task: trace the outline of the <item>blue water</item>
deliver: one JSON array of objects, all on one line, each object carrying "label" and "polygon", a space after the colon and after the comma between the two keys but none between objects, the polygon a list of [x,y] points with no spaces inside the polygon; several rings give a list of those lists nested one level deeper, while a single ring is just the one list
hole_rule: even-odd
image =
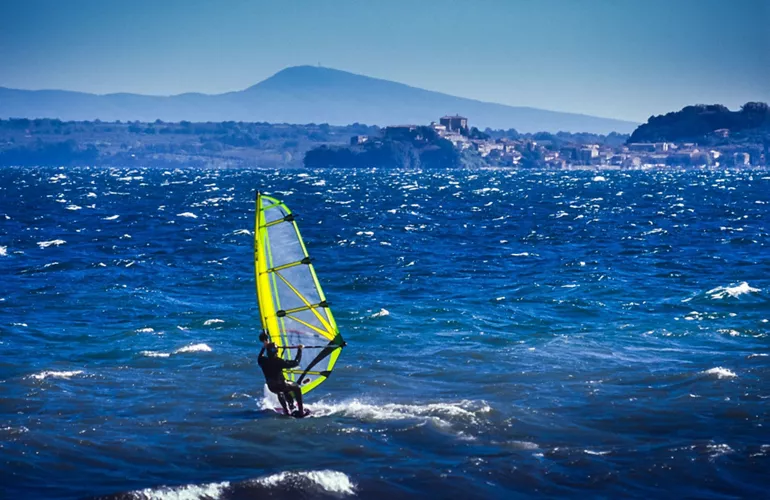
[{"label": "blue water", "polygon": [[[767,171],[536,172],[518,171],[303,171],[9,168],[0,171],[0,498],[317,498],[489,498],[542,497],[728,498],[765,496],[770,485],[770,176]],[[256,188],[282,199],[293,209],[347,345],[331,378],[307,397],[313,418],[285,419],[270,411],[256,359],[258,327],[252,261],[253,200]]]}]

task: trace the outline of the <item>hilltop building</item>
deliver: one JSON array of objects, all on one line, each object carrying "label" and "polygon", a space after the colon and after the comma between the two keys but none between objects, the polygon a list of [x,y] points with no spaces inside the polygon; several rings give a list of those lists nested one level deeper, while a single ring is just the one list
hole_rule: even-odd
[{"label": "hilltop building", "polygon": [[440,119],[440,124],[446,127],[447,131],[455,132],[468,131],[468,122],[467,118],[459,115],[455,115],[453,116],[445,116]]},{"label": "hilltop building", "polygon": [[385,138],[392,139],[408,139],[410,136],[410,134],[417,130],[418,126],[409,124],[407,125],[403,125],[387,126],[384,130],[383,134]]}]

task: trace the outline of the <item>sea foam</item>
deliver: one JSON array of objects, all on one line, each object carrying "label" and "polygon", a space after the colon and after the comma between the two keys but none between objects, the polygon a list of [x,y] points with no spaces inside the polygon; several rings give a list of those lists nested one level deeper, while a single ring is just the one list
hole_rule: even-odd
[{"label": "sea foam", "polygon": [[730,287],[718,287],[708,291],[706,293],[710,295],[712,299],[723,299],[727,297],[737,298],[745,294],[759,292],[762,290],[752,287],[745,281],[737,285]]},{"label": "sea foam", "polygon": [[178,500],[219,499],[226,488],[230,486],[230,482],[226,482],[213,483],[198,485],[187,485],[175,487],[170,487],[148,488],[131,492],[129,497],[139,500]]},{"label": "sea foam", "polygon": [[382,317],[390,315],[390,312],[387,310],[383,308],[381,308],[381,309],[379,312],[375,313],[370,316],[371,318],[375,318]]},{"label": "sea foam", "polygon": [[81,370],[76,370],[72,371],[43,371],[43,372],[31,375],[28,377],[38,380],[43,380],[50,377],[51,378],[69,379],[74,376],[79,375],[85,373]]},{"label": "sea foam", "polygon": [[328,492],[337,494],[350,495],[354,494],[355,490],[355,485],[346,474],[338,471],[330,470],[317,470],[319,471],[295,472],[283,472],[258,479],[253,482],[270,487],[307,481],[311,482]]},{"label": "sea foam", "polygon": [[208,345],[204,343],[195,344],[183,347],[173,352],[176,354],[180,353],[199,352],[211,352],[212,350]]},{"label": "sea foam", "polygon": [[[310,471],[286,471],[234,484],[228,481],[208,483],[198,485],[192,484],[172,487],[164,486],[133,491],[128,494],[129,498],[140,500],[210,500],[228,498],[236,490],[248,489],[248,485],[261,489],[268,489],[286,487],[295,487],[304,492],[314,487],[335,495],[351,495],[355,493],[356,486],[347,475],[341,472],[332,470],[312,470]],[[260,496],[256,490],[252,495],[255,499]]]},{"label": "sea foam", "polygon": [[66,242],[65,240],[57,239],[55,240],[37,242],[37,245],[42,249],[52,246],[59,246],[65,244]]},{"label": "sea foam", "polygon": [[148,357],[153,357],[166,358],[170,357],[170,353],[167,353],[155,351],[141,351],[141,355]]},{"label": "sea foam", "polygon": [[737,377],[736,373],[728,369],[721,367],[716,367],[705,371],[702,373],[709,375],[716,375],[719,379],[728,378],[733,378]]}]

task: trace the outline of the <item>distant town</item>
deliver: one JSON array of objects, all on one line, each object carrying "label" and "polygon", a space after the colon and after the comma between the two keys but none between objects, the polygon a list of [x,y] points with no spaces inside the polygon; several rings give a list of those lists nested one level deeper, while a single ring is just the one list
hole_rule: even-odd
[{"label": "distant town", "polygon": [[[566,143],[553,134],[541,133],[526,137],[493,137],[496,131],[470,128],[468,118],[460,115],[448,115],[440,118],[438,122],[432,122],[428,125],[439,137],[448,141],[458,150],[475,152],[488,166],[503,167],[540,167],[561,169],[578,167],[643,168],[678,166],[767,166],[769,157],[767,141],[762,148],[754,144],[737,144],[727,141],[726,145],[709,147],[692,142],[631,142],[619,144]],[[376,137],[358,135],[351,138],[350,146],[358,146],[368,143],[379,143],[385,140],[400,140],[419,132],[421,125],[395,125],[383,128],[381,135]],[[719,129],[713,132],[719,137],[729,139],[730,129]]]}]

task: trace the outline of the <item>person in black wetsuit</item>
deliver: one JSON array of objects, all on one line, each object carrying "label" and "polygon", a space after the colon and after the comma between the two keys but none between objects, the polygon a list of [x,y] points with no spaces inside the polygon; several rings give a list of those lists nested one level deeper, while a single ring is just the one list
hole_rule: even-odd
[{"label": "person in black wetsuit", "polygon": [[297,367],[301,360],[302,350],[304,346],[299,345],[296,357],[293,361],[288,361],[278,357],[278,349],[274,343],[268,341],[267,335],[264,333],[260,335],[260,340],[263,341],[263,347],[259,354],[258,363],[262,370],[266,380],[269,390],[277,395],[280,403],[286,415],[290,414],[289,410],[287,406],[287,400],[292,407],[295,399],[299,410],[292,415],[300,417],[305,417],[301,389],[295,382],[285,380],[282,370]]}]

